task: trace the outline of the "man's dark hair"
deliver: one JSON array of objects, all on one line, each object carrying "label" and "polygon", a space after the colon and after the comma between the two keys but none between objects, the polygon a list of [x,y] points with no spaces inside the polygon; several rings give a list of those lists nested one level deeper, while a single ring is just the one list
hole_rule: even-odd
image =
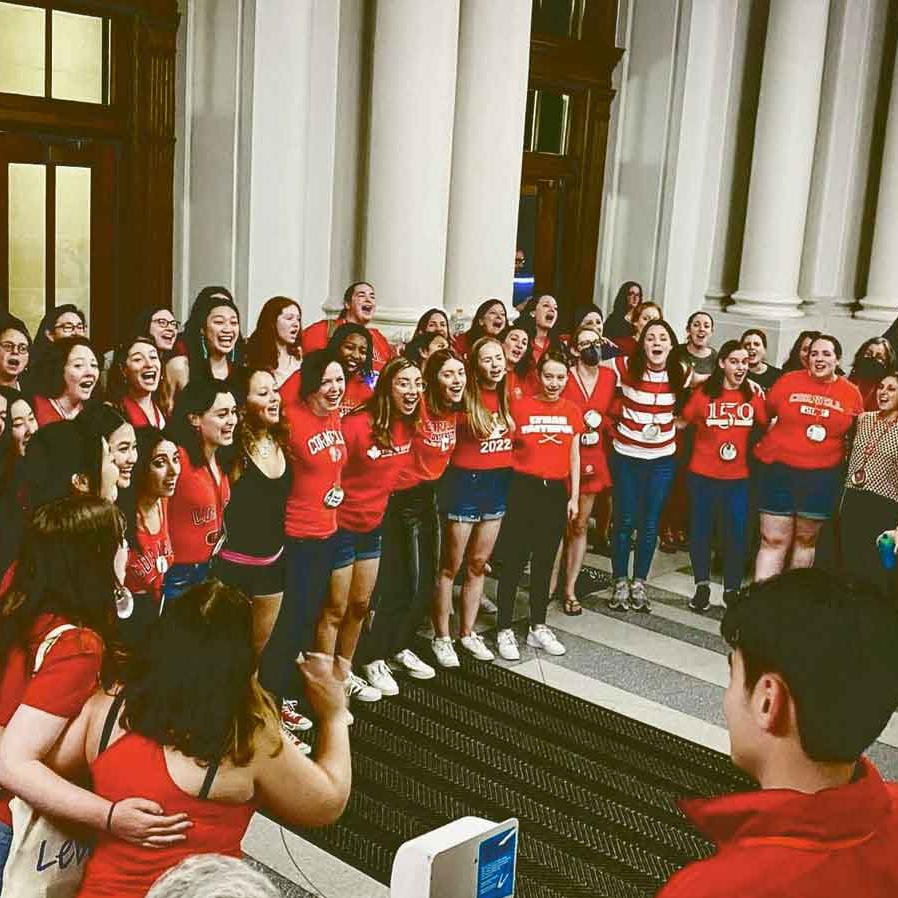
[{"label": "man's dark hair", "polygon": [[795,703],[801,744],[808,757],[817,762],[848,762],[856,760],[881,733],[898,705],[898,602],[871,585],[818,569],[793,570],[751,586],[743,598],[728,607],[720,630],[731,647],[740,650],[744,662],[746,687],[750,692],[764,673],[776,673],[784,680]]}]

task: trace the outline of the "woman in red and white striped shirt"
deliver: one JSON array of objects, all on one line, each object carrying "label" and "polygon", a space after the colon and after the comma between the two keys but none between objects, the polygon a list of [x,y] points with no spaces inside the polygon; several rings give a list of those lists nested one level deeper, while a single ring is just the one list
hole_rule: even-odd
[{"label": "woman in red and white striped shirt", "polygon": [[[667,322],[657,319],[644,327],[632,357],[616,357],[612,363],[620,392],[613,441],[614,516],[612,562],[615,583],[609,609],[650,611],[645,584],[656,546],[658,523],[675,471],[675,407],[682,397],[688,378],[686,370],[673,351],[679,345],[674,331]],[[628,579],[631,538],[635,529],[638,533],[632,583]]]}]

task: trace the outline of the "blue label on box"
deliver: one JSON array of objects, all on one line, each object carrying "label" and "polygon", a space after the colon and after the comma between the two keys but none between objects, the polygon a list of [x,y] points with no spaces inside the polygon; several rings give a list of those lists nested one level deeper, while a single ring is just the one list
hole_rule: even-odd
[{"label": "blue label on box", "polygon": [[515,866],[517,835],[516,827],[511,827],[483,841],[479,847],[477,885],[476,898],[512,898],[514,891]]}]

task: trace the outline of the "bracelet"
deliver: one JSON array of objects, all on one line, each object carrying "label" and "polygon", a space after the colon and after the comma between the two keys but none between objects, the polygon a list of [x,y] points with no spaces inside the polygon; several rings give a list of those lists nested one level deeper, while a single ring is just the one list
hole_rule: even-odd
[{"label": "bracelet", "polygon": [[107,817],[106,826],[106,831],[111,833],[112,831],[111,826],[113,813],[118,801],[114,801],[110,806]]}]

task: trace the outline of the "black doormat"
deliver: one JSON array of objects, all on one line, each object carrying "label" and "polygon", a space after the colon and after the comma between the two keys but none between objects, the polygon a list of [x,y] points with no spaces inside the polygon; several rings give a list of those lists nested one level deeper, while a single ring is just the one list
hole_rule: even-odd
[{"label": "black doormat", "polygon": [[400,843],[466,814],[498,821],[514,816],[521,820],[516,893],[517,898],[641,898],[653,895],[680,866],[709,854],[711,846],[692,829],[674,803],[681,796],[721,794],[753,787],[724,755],[591,704],[500,667],[463,658],[460,671],[439,671],[434,681],[401,680],[401,695],[372,704],[354,703],[352,728],[353,782],[350,804],[338,824],[300,835],[386,885]]}]

